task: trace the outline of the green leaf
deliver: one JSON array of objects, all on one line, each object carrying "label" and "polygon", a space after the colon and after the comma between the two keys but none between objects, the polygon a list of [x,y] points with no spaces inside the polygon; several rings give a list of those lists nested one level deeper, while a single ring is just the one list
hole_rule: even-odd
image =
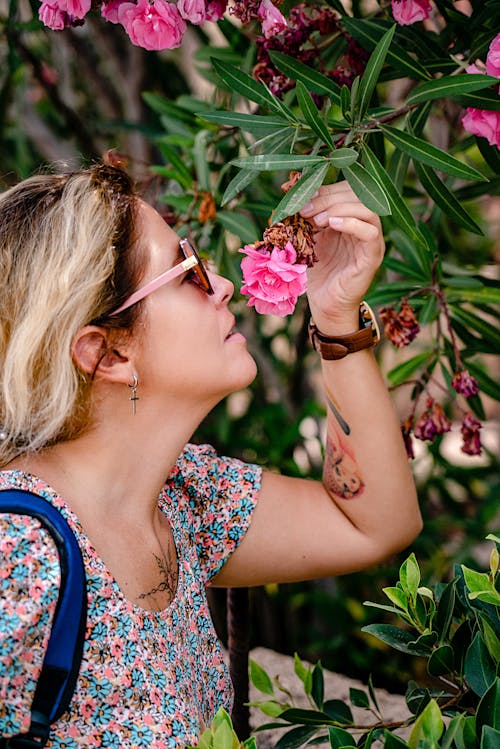
[{"label": "green leaf", "polygon": [[397,386],[409,379],[413,373],[429,362],[430,356],[430,351],[425,351],[399,364],[388,372],[387,376],[392,386]]},{"label": "green leaf", "polygon": [[410,749],[418,749],[422,745],[432,749],[437,749],[439,740],[444,730],[444,723],[440,709],[436,701],[432,698],[423,711],[416,720],[411,732],[408,742]]},{"label": "green leaf", "polygon": [[478,631],[466,653],[464,668],[464,674],[467,681],[470,686],[477,695],[482,697],[494,681],[496,676],[496,668],[486,647],[483,641],[482,635]]},{"label": "green leaf", "polygon": [[481,737],[480,749],[497,749],[500,745],[500,730],[495,729],[490,726],[484,726]]},{"label": "green leaf", "polygon": [[407,98],[408,105],[440,98],[451,97],[482,89],[496,83],[498,86],[498,79],[484,74],[471,74],[465,73],[457,76],[445,76],[431,81],[427,81],[416,86]]},{"label": "green leaf", "polygon": [[385,729],[384,734],[384,749],[408,749],[408,745],[407,742],[392,733],[387,729]]},{"label": "green leaf", "polygon": [[467,360],[467,368],[470,374],[477,380],[481,391],[498,401],[500,401],[500,384],[484,373],[482,369],[470,360]]},{"label": "green leaf", "polygon": [[[500,288],[490,286],[479,289],[469,289],[467,292],[467,301],[474,304],[491,304],[495,305],[500,304]],[[452,291],[447,291],[447,302],[464,302],[464,297],[463,293],[458,291],[454,292]]]},{"label": "green leaf", "polygon": [[358,152],[352,148],[345,147],[343,148],[339,148],[334,151],[328,155],[328,159],[330,163],[337,168],[341,168],[352,165],[358,158]]},{"label": "green leaf", "polygon": [[421,577],[419,566],[414,553],[412,553],[402,564],[399,571],[399,576],[401,585],[404,591],[408,593],[414,602],[415,602]]},{"label": "green leaf", "polygon": [[262,154],[234,159],[229,163],[242,168],[263,171],[286,170],[295,170],[328,162],[321,156],[298,155],[283,153],[281,154]]},{"label": "green leaf", "polygon": [[253,685],[260,691],[266,694],[274,695],[274,687],[271,679],[265,670],[257,663],[252,659],[250,659],[249,667],[250,671],[250,679]]},{"label": "green leaf", "polygon": [[281,737],[274,747],[274,749],[297,749],[305,745],[310,738],[318,731],[315,727],[311,728],[307,726],[300,726],[290,730]]},{"label": "green leaf", "polygon": [[284,118],[272,116],[258,115],[247,113],[241,113],[230,111],[223,111],[215,110],[213,111],[203,112],[197,113],[197,116],[208,121],[231,127],[237,127],[242,130],[254,133],[262,131],[275,130],[281,127],[288,127],[288,122]]},{"label": "green leaf", "polygon": [[458,746],[463,733],[464,725],[464,714],[458,714],[453,716],[453,717],[448,725],[442,740],[441,749],[453,749],[453,747]]},{"label": "green leaf", "polygon": [[259,231],[252,219],[240,212],[232,211],[217,211],[216,222],[220,224],[227,230],[231,232],[241,239],[242,242],[246,244],[254,242],[259,238]]},{"label": "green leaf", "polygon": [[308,124],[324,143],[332,149],[334,149],[334,145],[329,131],[321,117],[320,113],[309,92],[304,84],[298,80],[296,87],[297,99],[301,110]]},{"label": "green leaf", "polygon": [[237,67],[228,63],[212,58],[211,63],[216,72],[229,89],[238,93],[246,98],[281,114],[283,112],[282,107],[279,106],[278,101],[268,90],[265,86],[237,68]]},{"label": "green leaf", "polygon": [[299,81],[305,85],[308,91],[321,95],[327,95],[335,104],[340,104],[340,87],[334,81],[294,58],[276,51],[269,50],[269,54],[273,63],[286,75],[292,80]]},{"label": "green leaf", "polygon": [[207,155],[207,143],[208,131],[204,130],[200,130],[195,137],[193,151],[193,157],[196,174],[199,188],[206,191],[210,190],[210,176]]},{"label": "green leaf", "polygon": [[442,179],[438,177],[432,169],[419,161],[415,161],[414,164],[420,182],[423,188],[443,211],[448,216],[469,231],[476,234],[483,235],[483,231],[462,206],[445,184]]},{"label": "green leaf", "polygon": [[438,634],[441,643],[447,638],[453,617],[456,597],[456,579],[447,584],[441,593],[438,603],[436,616],[434,622],[434,627]]},{"label": "green leaf", "polygon": [[333,719],[324,711],[311,710],[299,708],[289,708],[280,713],[280,718],[288,722],[307,725],[330,725]]},{"label": "green leaf", "polygon": [[377,44],[368,61],[360,84],[358,104],[359,110],[359,118],[363,117],[369,105],[371,97],[377,83],[396,29],[395,23],[383,36]]},{"label": "green leaf", "polygon": [[484,643],[492,659],[496,663],[500,663],[500,641],[493,627],[491,626],[489,621],[483,615],[479,614],[478,617],[478,621],[481,631]]},{"label": "green leaf", "polygon": [[337,699],[332,699],[325,702],[323,706],[323,711],[328,715],[330,719],[335,721],[344,725],[348,725],[353,723],[353,716],[350,707],[343,700]]},{"label": "green leaf", "polygon": [[[385,32],[385,27],[381,25],[376,21],[356,19],[345,17],[341,21],[351,36],[353,36],[366,50],[372,50],[376,45]],[[430,78],[430,74],[426,70],[419,62],[408,54],[400,45],[393,43],[387,53],[387,62],[395,68],[411,78],[426,80]]]},{"label": "green leaf", "polygon": [[356,707],[366,709],[370,709],[370,702],[368,694],[363,690],[352,687],[349,690],[349,698],[351,703]]},{"label": "green leaf", "polygon": [[[158,144],[159,149],[166,162],[173,167],[176,181],[183,187],[188,190],[193,189],[193,179],[189,170],[181,158],[171,146],[159,139]],[[154,173],[161,174],[164,167],[159,167],[153,166],[149,169]]]},{"label": "green leaf", "polygon": [[314,194],[322,184],[329,167],[328,163],[323,163],[316,166],[308,172],[306,176],[302,176],[296,184],[285,195],[280,202],[273,213],[273,224],[281,221],[287,216],[296,213]]},{"label": "green leaf", "polygon": [[487,91],[480,93],[471,93],[452,97],[457,101],[464,106],[480,109],[499,111],[500,109],[500,98],[495,91]]},{"label": "green leaf", "polygon": [[431,655],[428,661],[427,668],[429,675],[437,677],[449,674],[454,670],[454,653],[453,649],[449,644],[445,643],[434,650]]},{"label": "green leaf", "polygon": [[323,670],[319,661],[314,667],[312,673],[312,683],[311,696],[318,709],[322,709],[324,698],[324,681]]},{"label": "green leaf", "polygon": [[294,671],[300,680],[304,683],[310,670],[310,669],[305,667],[299,657],[295,651],[294,656]]},{"label": "green leaf", "polygon": [[486,340],[491,343],[494,348],[500,350],[500,331],[488,322],[478,315],[476,311],[473,312],[456,305],[450,305],[450,312],[452,319],[457,319],[467,327],[477,332]]},{"label": "green leaf", "polygon": [[486,177],[473,168],[463,163],[454,157],[442,150],[411,134],[386,125],[380,124],[379,127],[389,140],[398,148],[413,158],[424,163],[439,169],[445,172],[464,179],[485,181]]},{"label": "green leaf", "polygon": [[342,749],[343,747],[356,746],[356,742],[353,736],[349,732],[344,729],[336,727],[331,727],[328,729],[329,739],[331,749]]},{"label": "green leaf", "polygon": [[355,163],[348,167],[343,167],[343,173],[354,192],[364,205],[375,213],[381,216],[390,215],[391,211],[390,205],[387,197],[379,182],[363,167],[359,163]]},{"label": "green leaf", "polygon": [[274,700],[267,701],[250,702],[249,706],[258,708],[262,712],[266,715],[272,717],[279,717],[283,711],[284,708],[282,704]]},{"label": "green leaf", "polygon": [[414,635],[396,626],[384,624],[370,624],[362,627],[362,631],[367,632],[378,638],[398,651],[414,655],[428,655],[428,648],[420,648],[415,645]]},{"label": "green leaf", "polygon": [[484,726],[490,726],[496,730],[500,730],[500,679],[498,676],[494,682],[485,693],[482,697],[478,706],[476,716],[476,725],[477,735],[481,735]]},{"label": "green leaf", "polygon": [[226,188],[221,203],[222,206],[226,205],[229,201],[242,191],[257,178],[258,174],[259,174],[257,170],[245,169],[241,169],[229,183]]},{"label": "green leaf", "polygon": [[427,245],[423,236],[417,227],[415,220],[400,192],[396,187],[393,181],[385,169],[368,146],[364,143],[362,151],[365,165],[367,169],[372,175],[382,186],[389,203],[392,218],[397,225],[413,240],[427,250]]}]

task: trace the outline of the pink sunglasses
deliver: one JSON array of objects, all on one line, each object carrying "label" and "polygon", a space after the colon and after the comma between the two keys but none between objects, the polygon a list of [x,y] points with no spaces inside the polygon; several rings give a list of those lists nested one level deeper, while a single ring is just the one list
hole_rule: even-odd
[{"label": "pink sunglasses", "polygon": [[184,260],[146,284],[133,293],[121,306],[112,312],[109,316],[115,316],[147,296],[183,273],[188,272],[192,274],[193,281],[208,294],[213,294],[214,291],[205,268],[196,250],[187,239],[181,239],[179,243],[182,252],[184,256]]}]

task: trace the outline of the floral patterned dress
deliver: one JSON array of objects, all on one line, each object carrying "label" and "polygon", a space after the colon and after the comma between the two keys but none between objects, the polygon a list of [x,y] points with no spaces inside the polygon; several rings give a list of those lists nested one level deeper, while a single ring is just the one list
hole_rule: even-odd
[{"label": "floral patterned dress", "polygon": [[[40,478],[18,471],[0,471],[0,489],[17,488],[34,491],[50,501],[68,521],[81,546],[87,576],[88,614],[83,658],[75,693],[69,709],[54,725],[48,747],[95,747],[167,749],[193,743],[220,705],[230,709],[232,698],[230,679],[208,609],[205,587],[242,540],[249,524],[260,487],[260,467],[217,455],[211,446],[187,445],[169,476],[158,501],[170,523],[177,551],[179,580],[176,594],[169,607],[159,612],[147,611],[127,600],[91,544],[75,514],[60,496]],[[53,540],[35,518],[7,513],[0,516],[0,735],[7,736],[29,730],[30,707],[49,635],[60,583],[58,556]]]}]

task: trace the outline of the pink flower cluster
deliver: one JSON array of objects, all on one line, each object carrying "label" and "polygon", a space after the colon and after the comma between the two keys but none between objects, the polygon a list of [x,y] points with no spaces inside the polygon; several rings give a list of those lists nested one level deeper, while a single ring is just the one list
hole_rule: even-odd
[{"label": "pink flower cluster", "polygon": [[283,248],[275,246],[270,250],[265,247],[257,250],[247,245],[240,251],[246,255],[241,264],[243,274],[244,284],[241,289],[241,293],[250,296],[246,306],[254,306],[257,312],[261,314],[271,314],[283,317],[293,312],[298,298],[302,294],[306,291],[307,281],[307,266],[297,262],[297,254],[290,240]]},{"label": "pink flower cluster", "polygon": [[[468,108],[462,119],[463,127],[469,132],[480,137],[486,138],[490,145],[494,145],[500,148],[500,111],[488,110],[483,110],[475,108]],[[493,40],[490,45],[485,65],[483,70],[476,65],[472,65],[467,68],[467,73],[483,73],[495,77],[500,78],[500,32]]]},{"label": "pink flower cluster", "polygon": [[401,25],[410,25],[428,18],[431,10],[431,3],[427,0],[392,0],[392,13],[396,22]]},{"label": "pink flower cluster", "polygon": [[[172,2],[164,0],[139,0],[132,2],[125,0],[104,0],[101,6],[101,15],[108,21],[121,24],[129,36],[133,44],[149,50],[160,50],[176,48],[181,44],[188,22],[194,25],[200,25],[207,21],[220,21],[226,10],[228,0],[179,0]],[[42,0],[39,12],[39,19],[51,29],[60,30],[81,21],[91,9],[92,0]]]}]

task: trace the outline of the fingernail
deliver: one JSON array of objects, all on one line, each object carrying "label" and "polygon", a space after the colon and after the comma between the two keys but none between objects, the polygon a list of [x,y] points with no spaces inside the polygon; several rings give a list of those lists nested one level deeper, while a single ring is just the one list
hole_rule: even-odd
[{"label": "fingernail", "polygon": [[313,210],[313,206],[312,202],[309,202],[301,208],[299,212],[302,214],[311,212]]},{"label": "fingernail", "polygon": [[316,224],[321,226],[326,224],[328,221],[328,216],[327,212],[321,212],[314,217],[314,221]]},{"label": "fingernail", "polygon": [[313,198],[315,198],[319,196],[319,190],[317,190],[312,197]]},{"label": "fingernail", "polygon": [[341,217],[335,217],[335,216],[329,218],[329,225],[332,227],[338,227],[342,225],[344,221],[345,220]]}]

